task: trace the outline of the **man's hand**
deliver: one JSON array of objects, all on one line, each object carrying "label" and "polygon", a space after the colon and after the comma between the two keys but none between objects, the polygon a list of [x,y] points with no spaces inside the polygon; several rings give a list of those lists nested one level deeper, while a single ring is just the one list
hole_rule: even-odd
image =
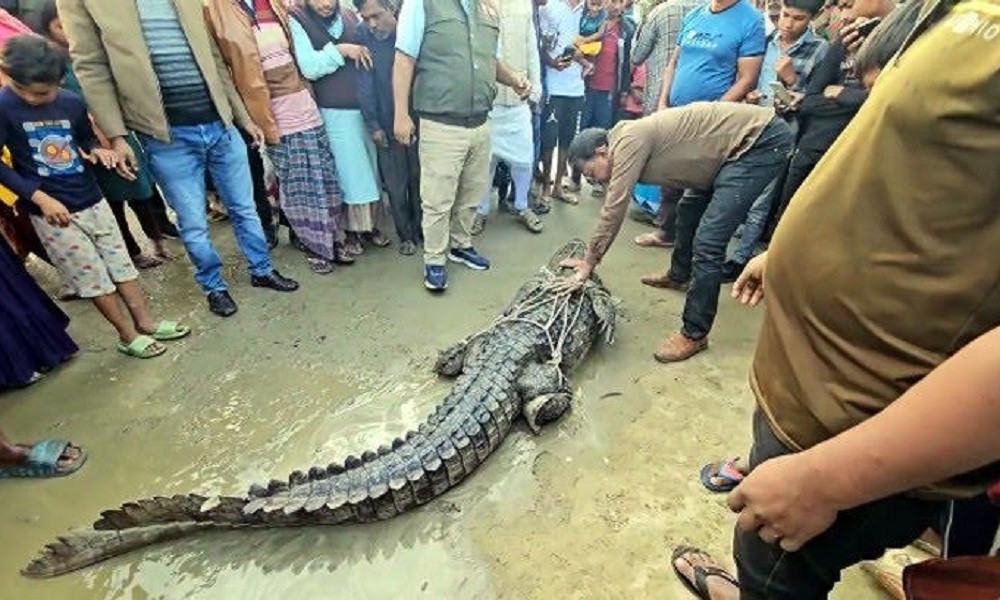
[{"label": "man's hand", "polygon": [[870,31],[864,34],[859,30],[860,27],[873,19],[858,18],[851,23],[845,26],[841,30],[841,40],[848,52],[855,55],[867,37]]},{"label": "man's hand", "polygon": [[262,129],[252,122],[245,127],[246,133],[252,138],[252,147],[257,148],[264,148],[266,145],[266,137]]},{"label": "man's hand", "polygon": [[572,62],[572,58],[565,58],[561,56],[555,57],[548,56],[548,66],[555,69],[559,71],[563,71],[570,66]]},{"label": "man's hand", "polygon": [[782,55],[776,60],[774,65],[778,78],[787,86],[793,86],[798,80],[798,75],[795,69],[794,64],[791,58],[785,55]]},{"label": "man's hand", "polygon": [[827,98],[833,100],[837,100],[843,91],[844,87],[840,85],[829,85],[824,88],[823,96]]},{"label": "man's hand", "polygon": [[376,146],[384,148],[388,146],[386,134],[383,130],[378,130],[372,133],[372,139]]},{"label": "man's hand", "polygon": [[31,200],[40,208],[47,223],[54,226],[65,227],[71,223],[71,215],[65,206],[57,200],[41,190],[37,190],[32,196]]},{"label": "man's hand", "polygon": [[415,138],[415,126],[409,114],[397,112],[394,121],[394,137],[399,144],[406,146],[410,146]]},{"label": "man's hand", "polygon": [[756,89],[749,92],[744,99],[744,102],[750,104],[759,104],[764,96]]},{"label": "man's hand", "polygon": [[80,148],[80,154],[85,160],[95,165],[99,164],[109,170],[115,170],[120,159],[117,153],[110,149],[96,148],[89,153]]},{"label": "man's hand", "polygon": [[749,307],[756,307],[765,295],[764,282],[766,266],[767,253],[765,252],[750,260],[734,284],[731,295],[736,300]]},{"label": "man's hand", "polygon": [[555,280],[551,285],[551,289],[558,293],[571,293],[581,288],[588,280],[593,271],[594,266],[582,259],[567,259],[559,263],[559,267],[575,269],[573,275]]},{"label": "man's hand", "polygon": [[124,137],[116,137],[110,140],[112,149],[118,157],[117,161],[116,172],[125,179],[131,181],[136,179],[136,173],[139,169],[138,161],[131,147]]},{"label": "man's hand", "polygon": [[797,111],[805,94],[798,92],[788,92],[792,97],[792,103],[787,103],[776,96],[774,100],[775,109],[780,113],[788,113]]},{"label": "man's hand", "polygon": [[532,88],[530,82],[526,78],[522,77],[517,81],[517,85],[512,88],[514,91],[522,101],[528,100],[532,92]]},{"label": "man's hand", "polygon": [[370,52],[367,47],[361,45],[344,43],[342,44],[337,44],[336,48],[345,59],[353,60],[358,69],[370,70],[373,65],[373,61]]},{"label": "man's hand", "polygon": [[729,496],[727,500],[730,509],[739,514],[737,526],[744,531],[757,531],[762,540],[770,544],[778,544],[783,550],[791,552],[797,551],[810,540],[828,529],[834,522],[840,509],[829,491],[833,479],[812,466],[807,453],[799,453],[779,457],[763,462],[752,471]]}]

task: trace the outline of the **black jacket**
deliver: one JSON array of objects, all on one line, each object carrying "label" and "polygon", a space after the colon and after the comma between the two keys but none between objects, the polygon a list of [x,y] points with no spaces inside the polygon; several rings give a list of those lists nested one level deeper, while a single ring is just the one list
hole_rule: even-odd
[{"label": "black jacket", "polygon": [[[856,114],[867,97],[867,92],[861,82],[854,73],[853,62],[842,42],[838,40],[831,44],[826,54],[814,70],[799,108],[800,131],[798,149],[802,151],[814,152],[822,154],[830,147]],[[825,98],[824,89],[831,85],[841,85],[844,89],[836,99]]]}]

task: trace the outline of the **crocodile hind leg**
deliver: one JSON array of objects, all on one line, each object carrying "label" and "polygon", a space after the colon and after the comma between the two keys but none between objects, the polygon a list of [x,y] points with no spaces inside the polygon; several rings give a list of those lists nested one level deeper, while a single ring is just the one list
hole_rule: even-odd
[{"label": "crocodile hind leg", "polygon": [[457,377],[462,371],[468,344],[468,340],[464,340],[440,352],[434,367],[434,370],[438,375],[446,377]]},{"label": "crocodile hind leg", "polygon": [[557,366],[550,364],[542,364],[534,363],[525,368],[518,380],[518,392],[523,400],[522,409],[522,414],[533,432],[539,433],[543,425],[555,421],[568,410],[572,399],[572,394],[566,386],[565,381]]},{"label": "crocodile hind leg", "polygon": [[474,337],[463,340],[452,346],[440,352],[434,368],[436,374],[446,377],[458,377],[476,358],[482,354],[482,337]]},{"label": "crocodile hind leg", "polygon": [[532,431],[536,434],[540,433],[542,426],[557,420],[569,409],[572,399],[572,394],[565,392],[557,392],[539,396],[525,402],[522,409],[522,413]]}]

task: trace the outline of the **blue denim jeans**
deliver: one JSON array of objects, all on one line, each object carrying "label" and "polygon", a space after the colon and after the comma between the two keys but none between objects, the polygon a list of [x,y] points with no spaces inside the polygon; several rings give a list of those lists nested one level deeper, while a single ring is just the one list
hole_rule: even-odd
[{"label": "blue denim jeans", "polygon": [[206,170],[211,176],[216,189],[229,214],[237,240],[248,263],[251,274],[259,276],[270,275],[272,268],[268,247],[255,206],[246,146],[238,131],[232,127],[226,128],[221,121],[202,125],[170,127],[171,143],[166,143],[145,135],[140,136],[148,157],[151,171],[162,190],[167,203],[177,214],[179,232],[188,254],[195,266],[195,279],[206,293],[227,290],[227,285],[222,275],[222,262],[210,239],[206,210]]},{"label": "blue denim jeans", "polygon": [[780,177],[776,177],[766,187],[759,197],[755,200],[748,213],[744,223],[742,235],[740,242],[732,257],[733,262],[745,265],[756,255],[756,248],[765,231],[774,201],[774,197]]},{"label": "blue denim jeans", "polygon": [[774,118],[764,129],[753,146],[738,159],[724,164],[717,175],[711,190],[686,192],[678,204],[676,211],[676,244],[671,258],[670,277],[676,282],[690,282],[683,314],[683,334],[691,339],[701,339],[708,335],[716,315],[723,276],[723,269],[727,244],[753,203],[777,176],[792,146],[793,138],[788,124],[779,118]]}]

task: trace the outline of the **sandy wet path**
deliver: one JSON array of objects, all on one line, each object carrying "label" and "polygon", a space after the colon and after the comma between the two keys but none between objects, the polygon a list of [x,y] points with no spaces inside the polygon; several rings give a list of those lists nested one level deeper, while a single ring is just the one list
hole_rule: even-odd
[{"label": "sandy wet path", "polygon": [[[578,394],[572,413],[536,438],[519,428],[478,473],[443,498],[391,522],[364,526],[212,534],[131,554],[70,576],[40,582],[21,578],[18,571],[44,542],[69,528],[90,523],[101,510],[134,498],[173,493],[241,493],[251,484],[378,446],[421,420],[448,388],[429,373],[436,351],[481,328],[506,305],[517,286],[568,238],[589,234],[599,201],[583,201],[579,207],[556,206],[542,235],[530,235],[505,216],[493,217],[479,246],[496,264],[487,274],[452,267],[450,291],[439,299],[422,291],[419,259],[379,250],[327,278],[312,276],[300,256],[285,245],[276,252],[279,268],[304,283],[300,293],[285,296],[249,289],[227,226],[214,226],[241,313],[226,322],[207,313],[184,260],[142,277],[159,315],[182,318],[197,329],[191,338],[171,345],[165,358],[140,363],[114,353],[108,329],[88,305],[66,304],[83,355],[32,389],[0,395],[0,424],[17,439],[63,435],[89,448],[92,458],[80,473],[63,481],[0,482],[0,598],[86,599],[95,598],[687,598],[666,563],[673,545],[689,542],[720,553],[729,551],[732,521],[721,497],[706,494],[697,481],[697,470],[706,460],[747,451],[751,400],[745,380],[760,315],[724,301],[710,351],[683,365],[660,366],[650,356],[659,338],[677,326],[683,296],[639,286],[638,277],[666,266],[666,251],[635,249],[628,241],[643,228],[630,222],[600,272],[624,308],[616,347],[595,352],[573,378]],[[856,600],[881,597],[860,573],[852,570],[833,598]]]}]

